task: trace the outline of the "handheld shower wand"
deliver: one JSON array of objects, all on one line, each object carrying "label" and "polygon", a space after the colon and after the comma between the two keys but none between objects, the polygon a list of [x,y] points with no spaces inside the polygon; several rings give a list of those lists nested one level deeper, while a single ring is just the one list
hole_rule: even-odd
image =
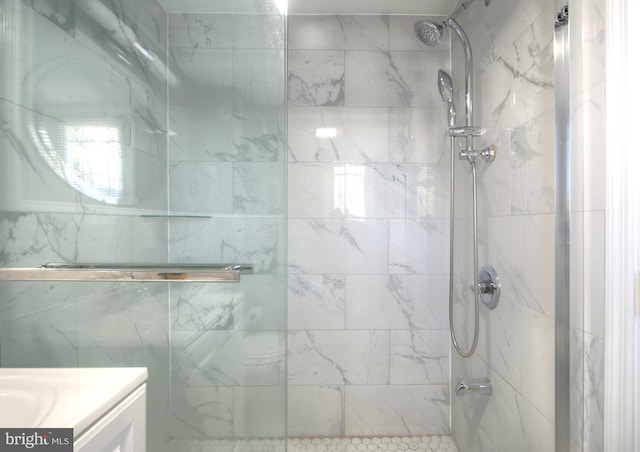
[{"label": "handheld shower wand", "polygon": [[443,101],[447,103],[448,107],[448,120],[449,128],[454,128],[456,121],[456,110],[455,105],[453,99],[453,84],[451,78],[448,73],[442,70],[438,70],[438,86],[441,97]]}]

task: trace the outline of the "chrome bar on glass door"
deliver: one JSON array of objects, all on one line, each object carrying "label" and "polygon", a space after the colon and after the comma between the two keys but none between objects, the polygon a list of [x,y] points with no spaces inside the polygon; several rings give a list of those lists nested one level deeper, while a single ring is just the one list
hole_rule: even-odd
[{"label": "chrome bar on glass door", "polygon": [[141,264],[130,264],[48,263],[38,268],[6,268],[0,269],[0,281],[91,281],[132,282],[203,282],[236,283],[240,281],[240,274],[248,274],[253,273],[253,264],[167,264],[163,265]]}]

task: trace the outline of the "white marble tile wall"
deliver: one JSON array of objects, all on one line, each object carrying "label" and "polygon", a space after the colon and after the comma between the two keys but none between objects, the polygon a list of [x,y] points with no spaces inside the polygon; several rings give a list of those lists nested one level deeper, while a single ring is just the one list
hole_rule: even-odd
[{"label": "white marble tile wall", "polygon": [[[446,304],[448,252],[447,152],[444,139],[446,115],[435,84],[437,69],[449,67],[449,46],[433,50],[417,44],[412,28],[416,18],[396,16],[289,16],[288,86],[289,90],[288,127],[288,252],[289,280],[288,423],[291,436],[421,435],[449,432],[449,361]],[[332,136],[319,136],[318,129],[333,131]]]},{"label": "white marble tile wall", "polygon": [[[487,8],[476,4],[459,18],[473,45],[476,74],[476,122],[489,129],[485,139],[498,145],[498,158],[488,169],[480,168],[480,259],[497,268],[502,284],[502,297],[495,311],[482,310],[480,340],[477,354],[470,361],[452,355],[452,379],[489,376],[494,386],[491,398],[452,397],[454,435],[461,451],[553,450],[554,446],[554,284],[540,286],[539,281],[554,281],[554,131],[553,4],[540,2],[496,0]],[[601,1],[572,4],[572,62],[572,139],[574,151],[572,238],[572,297],[573,331],[572,347],[573,401],[585,406],[572,421],[572,446],[577,450],[602,450],[602,377],[604,344],[602,339],[603,261],[603,190],[604,134],[601,128],[603,121],[603,10]],[[463,340],[467,340],[472,319],[458,303],[456,313]],[[454,83],[461,87],[462,62],[459,45],[453,42]],[[471,259],[469,252],[456,251],[456,259]],[[467,281],[462,280],[459,293],[466,296]],[[469,225],[461,220],[459,230]],[[462,239],[461,248],[471,245]],[[466,271],[460,263],[461,275]]]},{"label": "white marble tile wall", "polygon": [[[489,397],[452,396],[452,419],[454,435],[461,451],[553,450],[554,446],[554,285],[554,118],[553,19],[553,5],[525,1],[510,2],[497,0],[488,8],[475,4],[458,19],[472,42],[474,55],[475,87],[474,107],[476,125],[489,128],[487,134],[475,142],[479,147],[495,143],[498,150],[496,162],[479,164],[479,207],[480,265],[487,263],[495,267],[502,282],[501,298],[496,310],[481,309],[480,332],[477,352],[472,359],[463,359],[452,351],[452,380],[454,384],[460,379],[489,377],[493,384],[493,394]],[[456,199],[457,227],[455,261],[457,303],[455,312],[456,327],[464,347],[470,343],[473,325],[472,294],[467,288],[472,282],[472,245],[469,219],[469,171],[460,167],[457,187],[462,195]],[[460,44],[453,40],[453,84],[462,87],[464,70]],[[541,280],[551,281],[549,285],[540,284]]]}]

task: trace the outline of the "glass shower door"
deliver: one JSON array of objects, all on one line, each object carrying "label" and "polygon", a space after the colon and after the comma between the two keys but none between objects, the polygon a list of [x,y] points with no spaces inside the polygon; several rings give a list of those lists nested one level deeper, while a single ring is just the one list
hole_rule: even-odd
[{"label": "glass shower door", "polygon": [[[0,0],[0,263],[3,271],[18,268],[35,269],[48,262],[153,267],[205,264],[253,264],[253,274],[240,274],[238,283],[186,282],[182,271],[158,271],[174,282],[106,281],[0,281],[0,367],[93,367],[138,366],[148,367],[148,450],[184,451],[201,449],[203,442],[265,439],[280,447],[285,434],[284,393],[285,246],[284,217],[284,17],[269,3],[242,14],[196,15],[167,12],[166,2],[147,1],[55,0],[40,1]],[[208,32],[201,43],[190,43],[196,23]],[[242,25],[247,36],[258,36],[252,44],[239,32]]]}]

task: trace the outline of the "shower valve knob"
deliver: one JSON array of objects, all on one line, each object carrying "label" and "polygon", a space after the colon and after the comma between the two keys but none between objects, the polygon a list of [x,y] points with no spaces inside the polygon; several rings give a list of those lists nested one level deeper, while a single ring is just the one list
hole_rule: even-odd
[{"label": "shower valve knob", "polygon": [[[495,283],[486,281],[479,281],[478,286],[479,294],[491,294],[498,289]],[[475,292],[475,288],[474,285],[470,285],[471,292]]]},{"label": "shower valve knob", "polygon": [[[481,269],[478,275],[478,281],[477,288],[479,296],[487,308],[494,309],[497,305],[500,295],[501,289],[499,280],[495,270],[492,266],[488,265]],[[476,287],[472,284],[470,287],[471,291],[476,292]]]},{"label": "shower valve knob", "polygon": [[493,144],[485,148],[480,151],[480,157],[492,163],[495,159],[496,153],[496,146]]}]

